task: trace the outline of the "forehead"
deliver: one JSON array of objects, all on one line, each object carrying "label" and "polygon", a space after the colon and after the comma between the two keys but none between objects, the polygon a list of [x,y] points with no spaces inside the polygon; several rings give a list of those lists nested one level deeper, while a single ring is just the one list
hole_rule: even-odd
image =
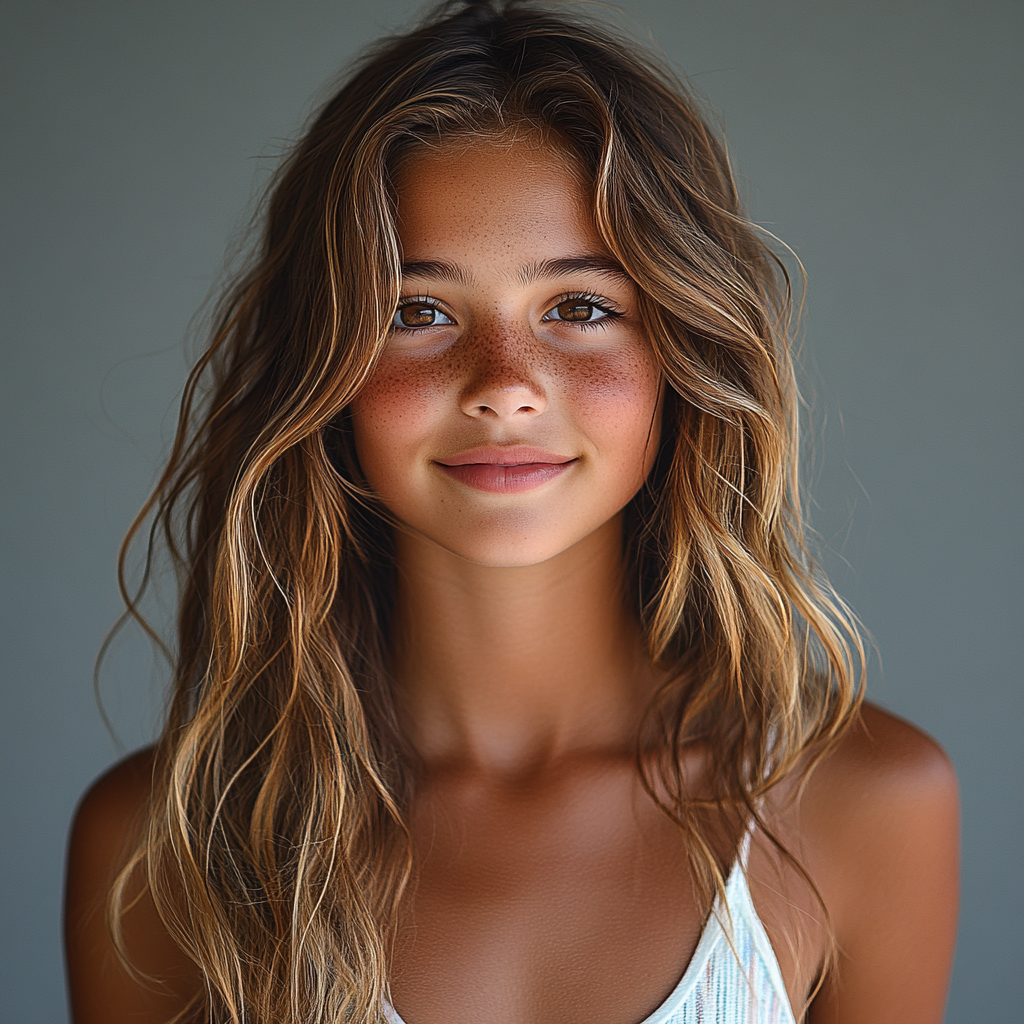
[{"label": "forehead", "polygon": [[591,200],[578,167],[565,151],[530,138],[505,142],[484,139],[417,148],[406,156],[396,176],[399,232],[405,261],[458,256],[476,261],[542,258],[582,251],[604,252],[594,223]]}]

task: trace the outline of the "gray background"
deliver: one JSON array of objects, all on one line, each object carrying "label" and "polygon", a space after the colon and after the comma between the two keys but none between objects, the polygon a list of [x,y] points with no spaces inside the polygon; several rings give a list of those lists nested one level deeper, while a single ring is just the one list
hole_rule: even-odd
[{"label": "gray background", "polygon": [[[871,630],[883,657],[872,673],[873,697],[936,735],[950,753],[961,776],[964,816],[962,923],[948,1019],[960,1024],[1017,1019],[1024,1002],[1022,944],[1021,425],[1021,47],[1024,4],[1017,2],[634,2],[622,5],[720,110],[753,216],[794,246],[809,271],[805,383],[816,410],[815,519],[832,576]],[[183,339],[268,171],[345,57],[383,29],[401,25],[416,4],[360,1],[25,2],[3,6],[2,516],[2,920],[0,1016],[13,1024],[65,1020],[58,927],[65,832],[76,800],[86,784],[118,755],[94,705],[90,676],[96,648],[120,609],[113,574],[117,543],[151,484],[169,440],[187,360]],[[126,749],[148,742],[159,715],[162,677],[144,645],[128,634],[117,643],[104,675],[104,698]]]}]

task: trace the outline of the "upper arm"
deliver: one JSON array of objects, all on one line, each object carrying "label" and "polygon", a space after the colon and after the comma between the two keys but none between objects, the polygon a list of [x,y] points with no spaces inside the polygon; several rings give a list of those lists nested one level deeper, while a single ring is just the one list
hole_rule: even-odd
[{"label": "upper arm", "polygon": [[938,1024],[942,1021],[954,946],[958,898],[959,814],[956,779],[952,766],[940,747],[917,729],[877,708],[865,707],[862,721],[823,766],[823,775],[812,788],[810,813],[824,836],[828,859],[826,896],[838,944],[837,959],[807,1018],[813,1024]]},{"label": "upper arm", "polygon": [[136,968],[154,979],[149,984],[132,976],[119,959],[107,923],[107,903],[113,881],[126,863],[134,845],[151,786],[152,752],[146,750],[121,762],[93,785],[83,798],[75,816],[69,841],[65,898],[65,946],[71,1015],[75,1024],[164,1024],[187,1005],[200,982],[195,968],[168,935],[140,878],[134,879],[129,897],[139,896],[138,902],[124,915],[123,926],[128,955]]}]

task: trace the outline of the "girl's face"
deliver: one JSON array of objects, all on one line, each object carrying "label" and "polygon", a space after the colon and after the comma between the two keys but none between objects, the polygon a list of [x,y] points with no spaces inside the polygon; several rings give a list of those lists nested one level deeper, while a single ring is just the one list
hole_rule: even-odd
[{"label": "girl's face", "polygon": [[495,567],[538,564],[571,546],[617,515],[640,487],[652,463],[658,442],[660,373],[638,317],[636,288],[599,240],[587,200],[565,156],[546,148],[476,142],[465,146],[417,151],[404,165],[397,181],[399,225],[404,264],[400,298],[386,352],[351,408],[357,454],[368,481],[389,508],[411,531],[470,561]]}]

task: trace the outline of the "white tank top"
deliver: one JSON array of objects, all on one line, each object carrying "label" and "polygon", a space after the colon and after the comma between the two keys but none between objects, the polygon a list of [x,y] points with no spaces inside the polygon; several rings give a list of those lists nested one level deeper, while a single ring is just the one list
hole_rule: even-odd
[{"label": "white tank top", "polygon": [[[731,871],[725,890],[728,915],[717,897],[694,953],[679,983],[661,1006],[638,1024],[796,1024],[774,950],[752,901],[745,873],[749,844],[749,833],[742,845],[740,857]],[[386,1003],[384,1016],[392,1024],[406,1024],[397,1012]]]}]

